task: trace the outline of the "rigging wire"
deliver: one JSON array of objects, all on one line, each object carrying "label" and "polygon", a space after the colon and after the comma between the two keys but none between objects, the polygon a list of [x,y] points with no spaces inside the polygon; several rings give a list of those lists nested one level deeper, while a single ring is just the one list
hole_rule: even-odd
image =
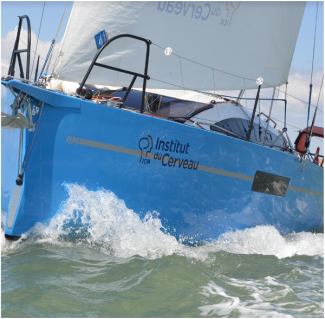
[{"label": "rigging wire", "polygon": [[182,83],[184,90],[184,95],[186,99],[186,92],[184,82],[183,74],[182,69],[181,60],[179,57],[180,67],[181,75],[182,79]]},{"label": "rigging wire", "polygon": [[[314,38],[313,53],[312,64],[311,79],[311,85],[312,83],[313,72],[314,60],[315,47],[316,35],[317,19],[318,15],[318,2],[315,3],[317,3],[316,14],[315,29],[314,34]],[[308,122],[307,125],[308,127]]]},{"label": "rigging wire", "polygon": [[[192,60],[181,56],[173,52],[172,51],[171,55],[174,55],[182,59],[193,63],[204,67],[209,68],[216,71],[239,78],[243,80],[254,81],[254,82],[257,80],[244,77],[234,74],[218,69],[206,65]],[[306,104],[309,104],[309,102],[304,101],[294,96],[282,91],[279,89],[277,89],[279,93],[280,92],[286,94],[289,96]],[[163,47],[153,42],[151,44],[163,50],[165,50]],[[274,88],[271,85],[265,82],[262,84],[264,84],[270,88]],[[319,110],[322,114],[324,114],[323,111]],[[316,106],[311,104],[311,106],[316,107]]]},{"label": "rigging wire", "polygon": [[[151,80],[153,80],[167,84],[177,87],[182,88],[181,86],[164,81],[159,80],[151,77]],[[287,121],[287,126],[290,126],[299,130],[301,130],[302,129],[298,127],[288,123]],[[284,121],[278,119],[273,117],[270,118],[273,119],[279,122],[284,124]],[[201,92],[197,90],[191,90],[199,93],[208,94],[205,92]],[[252,109],[248,107],[247,106],[246,104],[246,109],[252,111]],[[196,117],[199,119],[201,118]],[[188,88],[187,90],[189,90]],[[216,95],[218,95],[217,93]],[[206,120],[205,118],[204,120]],[[211,122],[213,122],[212,120]]]},{"label": "rigging wire", "polygon": [[[213,68],[208,75],[205,81],[200,90],[201,91],[202,91],[211,74],[213,72]],[[196,109],[198,101],[197,100],[194,108],[192,112],[190,113],[193,113]],[[198,96],[199,98],[199,95]]]},{"label": "rigging wire", "polygon": [[[243,79],[245,81],[246,79],[251,81],[255,81],[255,79],[251,79],[239,76],[228,72],[213,68],[197,62],[191,60],[180,56],[172,52],[171,54],[178,56],[179,58],[183,58],[183,59],[199,65],[210,68],[211,69],[219,72],[233,76]],[[287,95],[303,103],[308,104],[308,102],[306,102],[292,95],[288,94]],[[165,50],[166,49],[157,44],[152,42],[153,45],[163,50]],[[270,87],[270,88],[273,87],[265,82],[264,83],[264,84]],[[279,89],[277,89],[279,95],[279,92],[284,93],[284,92]],[[119,34],[121,34],[122,33],[118,30],[115,31]],[[323,114],[324,114],[322,110],[318,110]],[[316,106],[314,105],[310,105],[314,107]],[[44,61],[45,59],[41,57]],[[91,50],[88,52],[87,53],[91,52]],[[80,56],[79,60],[81,58]],[[184,90],[184,85],[183,88]]]},{"label": "rigging wire", "polygon": [[36,44],[34,57],[32,67],[31,74],[33,73],[33,69],[36,56],[37,49],[38,45],[39,37],[41,29],[41,28],[43,17],[45,7],[45,3],[46,3],[44,0],[42,13],[41,18],[41,19],[39,27],[38,35]]},{"label": "rigging wire", "polygon": [[323,87],[324,73],[323,76],[322,81],[320,89],[317,103],[316,107],[318,107],[320,97]]},{"label": "rigging wire", "polygon": [[30,146],[29,151],[24,162],[24,164],[22,160],[21,165],[21,174],[22,174],[24,170],[26,165],[32,149],[33,147],[34,142],[37,134],[40,122],[40,121],[44,107],[44,103],[46,103],[43,101],[41,109],[37,123],[34,134],[33,139]]},{"label": "rigging wire", "polygon": [[[20,41],[25,45],[26,45],[27,48],[27,45],[21,38]],[[33,50],[31,48],[31,50],[34,54],[38,54]],[[41,59],[45,61],[46,59],[41,56],[40,57]],[[51,65],[53,65],[54,66],[52,62]]]},{"label": "rigging wire", "polygon": [[[33,72],[34,60],[35,62],[35,57],[37,54],[36,50],[37,50],[38,43],[41,26],[43,17],[44,10],[45,4],[45,0],[44,3],[43,9],[42,13],[42,16],[40,24],[40,27],[38,35],[37,44],[35,50],[35,52],[32,48],[31,50],[34,54],[34,59],[32,69]],[[62,23],[69,3],[69,1],[68,1],[62,18],[57,32],[56,37],[57,37],[62,26]],[[51,65],[52,65],[54,69],[55,66],[52,62],[51,64],[51,59],[48,63],[48,68],[50,64]],[[20,38],[19,40],[27,47],[27,44]],[[40,58],[41,59],[45,61],[46,61],[46,58],[43,58],[41,55]],[[31,73],[32,75],[32,72]]]},{"label": "rigging wire", "polygon": [[[164,82],[163,80],[163,85],[161,86],[161,90],[163,89],[164,85],[168,79],[173,73],[174,72],[177,65],[180,61],[180,59],[177,59],[177,60],[172,70],[168,76],[166,78]],[[158,94],[155,100],[151,102],[149,106],[151,105],[159,98],[160,94]]]},{"label": "rigging wire", "polygon": [[[210,121],[211,123],[215,123],[215,120],[212,120],[201,118],[197,116],[196,115],[196,119],[207,121]],[[298,127],[291,124],[287,123],[287,127],[288,126],[292,127],[298,130],[299,131],[301,131],[301,128]],[[275,120],[279,122],[284,124],[284,121],[278,119],[273,117],[270,118],[273,120]],[[292,132],[298,132],[295,130],[289,130]],[[318,137],[315,137],[321,141],[323,140]],[[247,108],[248,110],[253,111],[253,109]]]},{"label": "rigging wire", "polygon": [[313,120],[312,121],[311,129],[310,134],[309,140],[311,139],[312,131],[315,123],[316,113],[318,109],[318,105],[319,101],[323,86],[324,74],[322,80],[322,81],[319,93],[317,104]]},{"label": "rigging wire", "polygon": [[[202,66],[207,67],[215,71],[217,71],[223,73],[243,79],[246,84],[246,80],[254,81],[255,83],[256,79],[251,79],[239,76],[228,72],[213,68],[197,62],[191,60],[180,56],[172,52],[171,54],[183,59]],[[287,96],[289,96],[303,103],[308,104],[308,102],[302,100],[294,96],[287,93]],[[161,46],[153,42],[151,44],[163,50],[163,51],[166,49]],[[280,92],[282,93],[286,93],[284,92],[279,88],[275,90],[278,90],[278,96]],[[263,83],[271,88],[273,88],[274,87],[270,85],[265,82]],[[160,82],[169,84],[174,85],[174,84],[169,83],[164,81],[160,81]],[[175,85],[177,87],[182,88],[183,90],[185,89],[184,85],[183,87]],[[117,34],[121,34],[121,32],[117,30]],[[89,50],[86,54],[87,54],[93,50]],[[324,114],[322,110],[318,110],[323,114]],[[85,54],[84,55],[78,58],[77,60],[83,57]],[[311,106],[316,107],[316,106],[311,104]]]},{"label": "rigging wire", "polygon": [[[262,133],[261,124],[261,116],[259,116],[259,132],[260,142],[261,140]],[[261,101],[259,98],[259,115],[261,112],[260,107],[260,103]]]},{"label": "rigging wire", "polygon": [[[213,77],[214,89],[214,93],[216,96],[215,84],[214,71],[213,69]],[[217,107],[217,111],[218,119],[220,118],[219,111]]]},{"label": "rigging wire", "polygon": [[[180,59],[181,58],[188,61],[202,66],[207,67],[213,70],[239,78],[243,79],[246,83],[246,80],[253,81],[256,79],[252,79],[243,77],[224,71],[210,67],[205,65],[186,58],[182,57],[178,55],[173,52],[173,53],[170,54],[174,54],[176,56]],[[275,89],[279,92],[284,93],[293,98],[303,103],[308,104],[308,102],[302,100],[294,96],[280,90],[281,89]],[[69,1],[68,1],[60,24],[57,32],[57,36],[62,26],[62,24],[66,11]],[[56,66],[52,63],[51,64],[52,52],[48,65],[47,70],[50,64],[54,67]],[[184,91],[185,87],[183,82],[183,87],[172,84],[164,81],[166,83],[182,88]],[[163,50],[165,50],[164,48],[159,45],[152,43],[154,45],[159,48]],[[274,87],[265,82],[264,83],[264,84],[270,87]],[[20,39],[20,41],[26,45],[26,43]],[[319,110],[323,115],[324,113],[323,111],[319,109]],[[41,59],[45,61],[44,57],[40,57]],[[151,78],[154,80],[158,81],[160,80],[155,79]],[[316,107],[316,106],[311,104],[311,106]],[[36,52],[32,50],[35,54],[37,54]],[[315,45],[315,39],[314,41],[314,47]],[[214,76],[214,72],[213,73],[213,78]],[[159,81],[161,82],[163,82],[163,81]],[[44,6],[43,9],[44,11]],[[35,60],[35,55],[34,58]]]},{"label": "rigging wire", "polygon": [[[288,94],[286,95],[289,96],[305,104],[309,104],[309,102],[304,101],[294,96],[289,94],[290,93],[286,93],[286,92],[279,89],[275,89],[279,92],[278,93],[280,92],[284,94]],[[323,114],[325,113],[321,110],[318,110]],[[311,106],[316,107],[315,105],[311,104]]]},{"label": "rigging wire", "polygon": [[[176,54],[173,51],[171,54],[188,61],[211,69],[215,71],[216,71],[240,78],[245,81],[245,80],[256,81],[256,79],[251,79],[243,77],[224,71],[214,68],[205,65],[186,58]],[[153,42],[151,44],[163,50],[163,51],[166,49],[161,46]],[[289,94],[287,95],[298,100],[304,103],[308,104],[308,103],[293,96]],[[265,82],[263,83],[268,86],[273,88],[274,87],[270,85]],[[122,33],[118,30],[116,30],[117,34],[121,34]],[[284,93],[284,92],[277,88],[278,92]],[[87,54],[93,50],[89,50],[89,51],[85,53]],[[78,61],[79,59],[84,56],[82,56],[77,59]],[[171,83],[165,82],[166,83],[170,84]],[[321,113],[324,113],[321,111],[320,109]],[[311,106],[315,107],[314,105]],[[179,86],[178,86],[178,87],[182,88]],[[162,82],[164,81],[159,81]]]},{"label": "rigging wire", "polygon": [[[25,45],[26,45],[27,48],[27,45],[22,39],[18,39]],[[40,55],[40,59],[44,60],[45,61],[47,60],[41,56]],[[37,53],[33,50],[31,48],[31,50],[36,56]],[[54,68],[54,64],[52,63],[51,64]],[[16,68],[18,67],[17,65]]]},{"label": "rigging wire", "polygon": [[[244,79],[256,82],[256,79],[252,79],[243,77],[238,75],[232,74],[228,72],[224,71],[214,68],[211,67],[198,62],[196,62],[194,61],[176,54],[177,53],[172,52],[171,54],[183,59],[184,60],[200,65],[210,69],[212,69],[219,72],[236,77],[244,80]],[[163,50],[165,50],[165,49],[158,45],[153,42],[152,43],[152,44],[158,47]]]},{"label": "rigging wire", "polygon": [[[313,70],[314,62],[315,45],[316,35],[317,25],[318,7],[318,3],[317,1],[316,16],[315,24],[314,39],[313,53],[312,64],[311,79],[310,83],[309,102],[308,108],[307,123],[307,131],[308,129],[310,112],[311,99],[313,83],[312,85]],[[307,154],[309,150],[310,138],[311,138],[313,123],[311,126],[311,130],[308,137],[308,134],[306,134],[305,144],[306,152]],[[315,117],[318,107],[318,105],[316,108],[314,117]],[[305,163],[302,170],[304,170],[306,162]],[[313,121],[311,122],[314,122],[314,118]]]},{"label": "rigging wire", "polygon": [[60,31],[61,30],[64,18],[69,4],[69,2],[68,0],[62,17],[57,32],[53,41],[53,45],[50,57],[49,56],[49,61],[47,66],[46,69],[46,73],[48,70],[50,65],[54,50],[55,44],[56,46],[57,39],[59,35]]}]

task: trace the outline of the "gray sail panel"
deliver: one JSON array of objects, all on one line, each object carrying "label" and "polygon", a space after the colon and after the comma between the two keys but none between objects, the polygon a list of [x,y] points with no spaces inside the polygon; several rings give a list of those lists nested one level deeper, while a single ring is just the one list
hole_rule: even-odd
[{"label": "gray sail panel", "polygon": [[1,112],[1,128],[8,129],[17,129],[15,128],[22,129],[31,129],[32,127],[25,115],[21,113],[19,113],[15,115],[10,115],[3,112]]}]

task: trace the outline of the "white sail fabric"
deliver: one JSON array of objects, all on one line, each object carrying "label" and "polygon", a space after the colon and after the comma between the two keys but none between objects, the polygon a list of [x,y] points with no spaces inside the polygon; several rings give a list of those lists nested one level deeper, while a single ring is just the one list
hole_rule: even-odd
[{"label": "white sail fabric", "polygon": [[[306,2],[228,2],[191,2],[187,1],[151,2],[92,2],[75,2],[63,41],[55,73],[62,80],[81,82],[97,51],[95,35],[105,30],[109,38],[121,34],[131,34],[151,40],[148,76],[152,77],[147,83],[147,88],[160,89],[169,89],[220,90],[253,89],[257,88],[256,80],[259,76],[264,79],[263,87],[276,86],[286,83]],[[145,43],[131,39],[121,38],[111,43],[102,53],[97,62],[143,74],[145,61]],[[101,85],[128,86],[133,76],[95,66],[86,82]],[[172,48],[172,54],[167,56],[164,52],[164,48]],[[137,79],[136,86],[141,87],[141,81]]]}]

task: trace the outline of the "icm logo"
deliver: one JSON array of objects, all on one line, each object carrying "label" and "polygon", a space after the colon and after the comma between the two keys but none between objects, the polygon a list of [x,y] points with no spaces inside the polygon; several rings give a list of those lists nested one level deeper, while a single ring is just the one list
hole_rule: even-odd
[{"label": "icm logo", "polygon": [[231,26],[232,18],[235,11],[239,8],[241,1],[236,4],[237,5],[233,4],[236,2],[232,1],[227,1],[226,3],[227,17],[228,21],[227,22],[229,21],[229,26]]},{"label": "icm logo", "polygon": [[209,2],[199,1],[201,2],[187,1],[158,1],[157,11],[174,16],[176,16],[180,19],[183,18],[206,22],[207,21],[214,21],[218,23],[223,26],[227,27],[231,26],[232,18],[234,13],[239,7],[241,2],[227,1]]},{"label": "icm logo", "polygon": [[[143,164],[148,164],[150,163],[150,159],[142,159],[144,155],[146,158],[149,152],[150,154],[153,147],[153,140],[151,136],[149,134],[148,137],[144,137],[139,140],[139,145],[138,143],[139,148],[141,151],[141,155],[139,163],[142,161]],[[144,154],[145,152],[145,156]]]}]

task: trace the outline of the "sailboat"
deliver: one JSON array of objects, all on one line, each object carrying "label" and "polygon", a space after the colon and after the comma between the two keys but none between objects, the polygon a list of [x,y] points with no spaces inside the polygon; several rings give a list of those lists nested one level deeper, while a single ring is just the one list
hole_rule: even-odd
[{"label": "sailboat", "polygon": [[[272,103],[268,115],[256,111],[262,89],[286,84],[306,2],[160,2],[75,2],[72,10],[52,76],[46,76],[43,71],[32,80],[29,69],[30,37],[26,49],[19,49],[20,28],[25,19],[30,30],[30,23],[27,16],[20,17],[18,30],[8,75],[1,79],[2,85],[9,89],[15,97],[11,114],[2,114],[2,126],[20,130],[17,178],[10,182],[10,202],[8,206],[5,232],[6,238],[17,239],[38,223],[46,223],[61,212],[62,204],[67,198],[64,185],[77,183],[92,191],[103,189],[111,191],[141,218],[145,218],[147,212],[158,212],[165,232],[180,238],[196,241],[212,240],[229,230],[250,228],[260,225],[272,225],[282,234],[323,229],[323,168],[309,160],[308,143],[312,135],[323,136],[323,128],[310,127],[300,134],[294,146],[286,132],[287,101],[273,98],[283,105],[284,127],[280,131],[271,117]],[[242,104],[244,90],[257,90],[253,111],[246,109]],[[215,94],[216,90],[240,90],[237,98]],[[27,58],[25,74],[21,59],[26,52]],[[20,77],[15,77],[15,62],[19,63]]]}]

